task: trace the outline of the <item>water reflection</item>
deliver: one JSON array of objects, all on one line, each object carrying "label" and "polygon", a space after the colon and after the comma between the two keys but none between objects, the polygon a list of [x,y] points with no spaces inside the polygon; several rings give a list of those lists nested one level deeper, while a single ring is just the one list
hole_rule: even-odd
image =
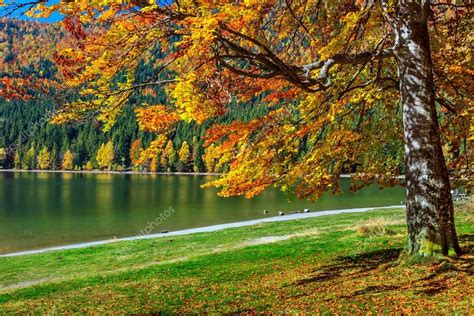
[{"label": "water reflection", "polygon": [[[204,176],[175,176],[123,174],[21,173],[0,173],[0,253],[37,248],[48,246],[135,235],[162,212],[170,207],[177,211],[160,226],[159,230],[175,230],[258,218],[263,217],[263,210],[270,210],[269,216],[276,215],[279,210],[287,211],[306,208],[318,210],[373,206],[398,205],[404,198],[404,190],[400,188],[380,190],[376,187],[368,188],[356,193],[347,192],[338,196],[325,195],[315,203],[297,200],[290,202],[287,196],[273,189],[251,200],[242,197],[220,198],[213,189],[201,189],[200,185],[213,178]],[[349,182],[343,179],[343,187],[347,189]]]}]

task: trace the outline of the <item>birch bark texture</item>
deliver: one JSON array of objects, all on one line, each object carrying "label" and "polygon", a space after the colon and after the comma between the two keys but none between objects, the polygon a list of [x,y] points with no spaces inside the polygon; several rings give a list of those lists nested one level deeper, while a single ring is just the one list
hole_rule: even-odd
[{"label": "birch bark texture", "polygon": [[399,66],[400,86],[400,96],[403,110],[407,197],[407,217],[409,240],[409,254],[431,255],[440,250],[442,254],[447,255],[451,248],[458,256],[461,252],[457,237],[454,222],[454,210],[449,179],[449,175],[442,149],[436,110],[433,76],[433,65],[431,57],[428,21],[430,7],[428,1],[399,0],[394,22],[397,42],[394,52]]}]

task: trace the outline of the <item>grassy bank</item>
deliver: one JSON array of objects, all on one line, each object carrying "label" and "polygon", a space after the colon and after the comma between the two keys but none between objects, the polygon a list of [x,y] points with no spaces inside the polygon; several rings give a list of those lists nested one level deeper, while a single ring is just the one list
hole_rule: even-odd
[{"label": "grassy bank", "polygon": [[405,213],[401,210],[379,210],[366,213],[338,215],[284,222],[268,223],[216,232],[157,239],[115,243],[96,247],[47,253],[22,257],[0,258],[0,312],[137,312],[146,313],[169,312],[250,312],[266,311],[299,312],[309,311],[332,312],[359,312],[363,311],[388,312],[442,312],[473,313],[471,298],[474,294],[472,270],[472,251],[474,244],[474,208],[471,201],[457,206],[457,224],[462,246],[471,252],[460,259],[446,262],[420,262],[413,265],[397,265],[396,261],[406,242]]}]

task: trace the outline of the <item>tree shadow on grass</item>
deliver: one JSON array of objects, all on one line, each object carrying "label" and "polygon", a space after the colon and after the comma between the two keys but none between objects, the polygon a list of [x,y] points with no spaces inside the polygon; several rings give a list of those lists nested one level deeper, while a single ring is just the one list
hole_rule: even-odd
[{"label": "tree shadow on grass", "polygon": [[[424,285],[419,285],[420,289],[414,292],[416,294],[424,294],[430,296],[446,291],[448,288],[447,282],[449,279],[448,275],[438,280],[430,280],[428,284]],[[418,283],[421,279],[417,281]]]},{"label": "tree shadow on grass", "polygon": [[395,248],[393,249],[389,249],[381,250],[350,256],[339,257],[334,265],[327,266],[317,271],[315,275],[309,278],[303,279],[296,282],[296,285],[303,285],[315,282],[322,282],[331,280],[339,277],[343,274],[345,279],[351,277],[356,278],[366,273],[376,269],[380,266],[386,264],[396,261],[401,251],[401,248]]},{"label": "tree shadow on grass", "polygon": [[[468,255],[456,259],[452,258],[437,264],[432,273],[418,279],[405,282],[402,281],[399,285],[387,285],[383,284],[369,285],[362,289],[356,290],[347,295],[339,296],[338,299],[345,298],[352,298],[356,296],[367,295],[396,291],[409,288],[415,292],[412,293],[430,296],[441,293],[449,289],[449,285],[452,279],[461,277],[465,274],[472,275],[474,262],[471,255],[474,251],[474,234],[465,234],[458,237],[463,246],[464,253]],[[361,254],[354,256],[343,256],[335,260],[335,264],[327,266],[315,271],[313,276],[295,282],[297,286],[302,286],[314,283],[333,281],[356,279],[365,277],[375,270],[381,268],[388,268],[398,265],[397,260],[402,250],[401,248],[395,248],[370,252]],[[461,276],[456,275],[461,272]],[[333,298],[327,300],[333,300]]]},{"label": "tree shadow on grass", "polygon": [[345,296],[348,297],[357,296],[361,295],[372,294],[381,293],[400,289],[400,286],[388,285],[379,285],[375,286],[369,286],[364,289],[355,291],[352,295]]}]

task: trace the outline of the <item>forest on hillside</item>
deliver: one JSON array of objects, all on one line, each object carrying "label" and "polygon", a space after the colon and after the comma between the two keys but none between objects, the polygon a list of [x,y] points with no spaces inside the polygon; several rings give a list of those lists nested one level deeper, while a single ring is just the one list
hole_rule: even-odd
[{"label": "forest on hillside", "polygon": [[[168,104],[166,95],[160,87],[148,88],[136,93],[129,99],[115,125],[107,132],[95,118],[74,123],[61,125],[50,124],[50,120],[54,115],[56,109],[74,95],[65,95],[60,85],[59,75],[54,62],[54,48],[66,36],[65,32],[56,25],[52,24],[6,19],[1,19],[0,24],[0,79],[15,76],[40,79],[49,82],[50,91],[25,99],[0,99],[0,168],[7,169],[77,170],[134,170],[158,172],[220,172],[226,170],[227,164],[220,162],[220,155],[213,145],[205,147],[205,129],[214,122],[209,121],[199,125],[192,123],[180,123],[176,130],[168,139],[162,151],[155,157],[140,159],[142,151],[148,147],[153,137],[149,132],[141,131],[137,123],[135,109],[143,104]],[[247,121],[268,111],[267,107],[251,106],[260,100],[256,99],[244,104],[230,104],[225,115],[219,118],[219,123],[225,123],[237,120]],[[137,81],[145,81],[154,71],[154,59],[163,57],[158,47],[152,59],[141,61],[135,75]]]}]

